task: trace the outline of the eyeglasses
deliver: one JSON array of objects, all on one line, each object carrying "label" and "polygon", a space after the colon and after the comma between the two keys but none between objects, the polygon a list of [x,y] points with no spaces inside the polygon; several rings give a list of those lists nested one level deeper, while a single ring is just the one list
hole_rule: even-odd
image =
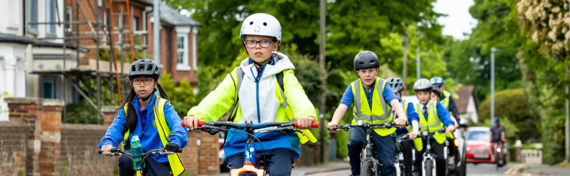
[{"label": "eyeglasses", "polygon": [[244,40],[244,42],[248,48],[255,48],[258,42],[262,48],[266,48],[269,47],[272,41],[273,40],[268,39],[264,39],[262,40],[257,41],[255,40]]},{"label": "eyeglasses", "polygon": [[154,82],[154,79],[150,78],[145,78],[143,79],[139,78],[135,78],[132,80],[132,84],[135,85],[140,85],[142,81],[143,82],[144,82],[145,85],[149,85]]}]

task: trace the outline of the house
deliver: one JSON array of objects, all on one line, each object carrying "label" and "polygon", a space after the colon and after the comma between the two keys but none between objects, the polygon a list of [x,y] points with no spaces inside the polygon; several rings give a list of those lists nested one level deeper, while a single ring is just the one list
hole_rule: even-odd
[{"label": "house", "polygon": [[459,112],[461,118],[471,118],[473,122],[478,123],[478,111],[479,103],[476,95],[474,90],[474,86],[472,85],[468,85],[460,87],[454,92],[460,97],[456,99],[455,98],[455,102]]},{"label": "house", "polygon": [[[117,96],[125,97],[129,91],[128,70],[131,60],[131,49],[137,58],[152,58],[152,22],[153,2],[146,0],[26,0],[22,1],[4,1],[0,3],[3,16],[0,21],[0,81],[0,95],[23,97],[37,97],[51,99],[63,99],[66,105],[84,99],[90,102],[93,108],[101,110],[103,98],[108,100],[105,104],[118,105]],[[171,74],[176,84],[185,79],[194,87],[198,85],[197,35],[200,24],[194,20],[182,15],[176,10],[161,2],[161,35],[160,39],[161,63],[163,70]],[[8,120],[7,107],[0,97],[0,120]],[[110,95],[101,95],[101,87],[110,88]],[[81,85],[95,88],[80,88]],[[101,100],[91,102],[91,99]]]},{"label": "house", "polygon": [[[161,22],[160,37],[160,52],[162,69],[168,73],[172,74],[172,78],[175,83],[179,84],[185,77],[192,87],[196,87],[198,83],[197,71],[198,67],[198,45],[197,41],[198,29],[200,25],[198,22],[188,17],[182,15],[176,10],[170,7],[164,3],[160,3],[160,16]],[[151,20],[148,20],[149,22],[150,32],[153,26]],[[149,53],[152,53],[154,45],[149,47]],[[153,38],[149,36],[149,42],[152,43]]]}]

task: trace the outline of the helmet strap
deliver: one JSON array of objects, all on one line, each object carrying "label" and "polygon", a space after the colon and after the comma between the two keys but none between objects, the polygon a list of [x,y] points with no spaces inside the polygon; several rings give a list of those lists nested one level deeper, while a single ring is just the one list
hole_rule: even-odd
[{"label": "helmet strap", "polygon": [[149,96],[145,97],[140,97],[137,99],[144,101],[146,101],[151,98],[154,93],[159,89],[156,88],[154,89],[153,90],[153,91]]}]

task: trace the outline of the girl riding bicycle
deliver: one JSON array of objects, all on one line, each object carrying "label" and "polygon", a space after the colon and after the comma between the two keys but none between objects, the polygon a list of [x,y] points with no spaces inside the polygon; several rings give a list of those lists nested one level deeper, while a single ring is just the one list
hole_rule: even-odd
[{"label": "girl riding bicycle", "polygon": [[[158,66],[154,61],[147,59],[141,59],[132,63],[130,67],[129,78],[131,82],[132,86],[126,100],[123,105],[119,110],[117,116],[107,130],[98,147],[104,152],[110,152],[111,148],[116,147],[123,141],[122,149],[127,151],[130,147],[130,140],[134,135],[138,135],[144,152],[156,149],[163,148],[167,151],[175,151],[186,146],[188,137],[187,130],[181,126],[181,120],[174,108],[168,101],[168,97],[158,82],[160,75],[160,70]],[[178,154],[164,155],[152,154],[151,157],[146,157],[145,162],[148,175],[180,175],[185,171]],[[126,156],[119,157],[119,174],[122,176],[133,176],[135,173],[132,160]]]},{"label": "girl riding bicycle", "polygon": [[[256,123],[297,121],[300,129],[308,129],[315,120],[316,113],[314,107],[306,95],[302,87],[296,78],[293,71],[295,68],[287,56],[277,51],[281,42],[281,27],[279,21],[270,14],[258,13],[249,16],[243,22],[239,35],[249,56],[220,83],[217,88],[201,101],[199,105],[189,110],[188,116],[183,119],[187,127],[192,130],[197,127],[198,120],[207,121],[216,121],[235,105],[230,121],[238,123],[251,122]],[[264,155],[266,168],[271,176],[289,176],[292,170],[293,160],[300,157],[299,143],[304,143],[310,140],[316,142],[310,131],[305,130],[305,136],[294,133],[283,135],[277,132],[270,132],[255,134],[262,145],[255,143],[256,156]],[[223,146],[225,153],[225,158],[231,170],[244,167],[244,151],[246,147],[246,136],[242,136],[244,132],[233,128],[227,135],[227,141]]]}]

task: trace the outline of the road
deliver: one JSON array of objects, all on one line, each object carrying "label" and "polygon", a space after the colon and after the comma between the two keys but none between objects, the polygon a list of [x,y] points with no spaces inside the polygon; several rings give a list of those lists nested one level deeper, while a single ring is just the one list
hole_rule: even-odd
[{"label": "road", "polygon": [[[467,176],[525,176],[520,173],[515,173],[513,172],[518,169],[516,168],[522,166],[520,165],[514,164],[508,165],[497,170],[496,169],[495,165],[489,164],[477,164],[479,165],[468,164],[467,167]],[[350,175],[350,170],[342,170],[338,171],[330,172],[311,174],[306,176],[346,176]]]}]

